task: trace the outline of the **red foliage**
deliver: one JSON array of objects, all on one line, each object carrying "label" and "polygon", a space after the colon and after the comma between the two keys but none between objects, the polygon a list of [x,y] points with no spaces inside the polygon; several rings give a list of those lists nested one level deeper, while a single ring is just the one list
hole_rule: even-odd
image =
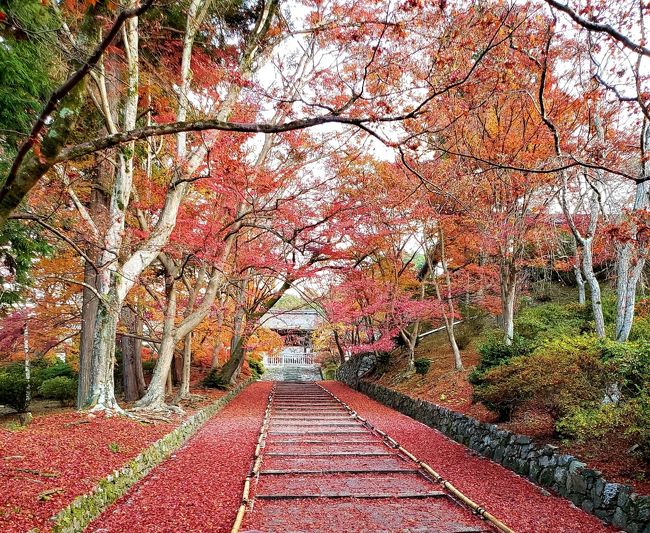
[{"label": "red foliage", "polygon": [[271,382],[258,382],[249,387],[204,426],[200,432],[186,445],[112,506],[97,520],[89,526],[88,531],[117,532],[196,531],[227,532],[231,529],[241,498],[245,478],[250,469],[256,440],[258,436],[271,386]]},{"label": "red foliage", "polygon": [[[171,430],[175,424],[143,425],[130,419],[119,417],[90,419],[80,414],[71,412],[36,417],[30,425],[23,429],[12,431],[0,428],[0,446],[2,458],[0,462],[0,483],[3,488],[0,492],[0,530],[7,532],[20,532],[37,527],[41,531],[49,530],[48,519],[80,494],[90,491],[98,481],[133,458],[147,446]],[[64,490],[53,495],[47,500],[40,500],[38,495],[45,491],[59,488]]]},{"label": "red foliage", "polygon": [[591,533],[613,531],[615,529],[606,526],[595,517],[575,508],[569,501],[559,497],[544,495],[538,487],[501,466],[474,454],[470,450],[412,419],[378,403],[340,383],[328,382],[325,386],[362,416],[390,435],[417,457],[428,464],[470,498],[477,502],[512,528],[521,533],[529,532],[552,531],[556,533]]}]

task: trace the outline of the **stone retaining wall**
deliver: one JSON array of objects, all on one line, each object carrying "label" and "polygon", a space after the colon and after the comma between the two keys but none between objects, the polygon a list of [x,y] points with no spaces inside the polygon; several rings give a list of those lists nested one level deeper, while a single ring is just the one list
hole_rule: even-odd
[{"label": "stone retaining wall", "polygon": [[338,368],[336,374],[337,379],[345,383],[354,388],[357,388],[361,379],[373,371],[377,363],[376,354],[368,353],[366,354],[360,354],[352,357]]},{"label": "stone retaining wall", "polygon": [[356,356],[340,367],[336,375],[338,379],[376,400],[433,428],[482,455],[572,501],[575,505],[609,523],[630,533],[650,533],[650,496],[637,495],[629,485],[607,482],[599,471],[591,469],[571,455],[559,453],[554,445],[536,445],[528,436],[518,435],[429,402],[415,399],[385,387],[359,379],[359,371],[364,365],[362,360],[366,356]]},{"label": "stone retaining wall", "polygon": [[153,468],[161,463],[184,444],[190,437],[196,433],[205,422],[219,411],[241,391],[255,379],[249,379],[213,403],[204,408],[184,421],[176,428],[147,448],[123,467],[101,480],[93,490],[76,498],[66,507],[51,518],[53,533],[64,533],[81,531],[93,520],[97,517],[113,502],[120,497],[132,486],[147,475]]}]

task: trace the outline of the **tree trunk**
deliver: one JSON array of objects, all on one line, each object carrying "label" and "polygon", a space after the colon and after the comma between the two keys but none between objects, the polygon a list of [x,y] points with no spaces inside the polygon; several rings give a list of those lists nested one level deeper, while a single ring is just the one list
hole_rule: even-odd
[{"label": "tree trunk", "polygon": [[454,325],[454,321],[453,316],[449,317],[445,316],[444,318],[446,330],[448,338],[452,351],[454,358],[454,368],[459,371],[464,370],[461,353],[456,341],[455,336]]},{"label": "tree trunk", "polygon": [[172,359],[171,369],[170,371],[172,380],[172,384],[177,386],[181,383],[183,370],[183,355],[174,350],[174,353]]},{"label": "tree trunk", "polygon": [[[124,394],[125,400],[130,402],[139,399],[144,390],[139,379],[139,374],[142,374],[141,355],[141,340],[133,337],[123,336],[120,339],[120,348],[122,356],[122,370]],[[122,323],[126,325],[128,331],[137,334],[138,323],[137,314],[130,307],[126,306],[121,311]]]},{"label": "tree trunk", "polygon": [[595,325],[595,330],[598,337],[603,338],[606,336],[604,318],[602,307],[601,291],[599,283],[594,272],[592,252],[592,237],[583,239],[582,262],[582,270],[590,289],[592,308]]},{"label": "tree trunk", "polygon": [[[114,371],[117,326],[122,305],[128,291],[134,284],[138,274],[119,267],[115,259],[120,256],[125,226],[126,212],[132,192],[135,142],[131,142],[118,149],[117,170],[112,185],[108,213],[108,226],[103,239],[103,250],[100,256],[100,270],[97,274],[97,290],[104,300],[100,305],[95,323],[91,367],[91,388],[88,399],[84,399],[83,404],[95,411],[122,411],[115,398],[113,369]],[[122,125],[125,130],[134,129],[138,114],[139,70],[138,71],[139,51],[138,17],[134,17],[125,22],[123,36],[127,67],[126,85],[127,89],[122,112]],[[145,268],[144,261],[139,261],[141,268]]]},{"label": "tree trunk", "polygon": [[[628,340],[634,319],[637,287],[642,275],[648,251],[644,244],[638,244],[638,251],[634,242],[628,241],[617,246],[617,280],[616,293],[617,299],[616,330],[615,337],[617,341],[624,342]],[[648,204],[648,182],[639,182],[637,186],[633,210],[638,211],[646,208]],[[632,238],[636,242],[638,230],[637,224],[632,222]],[[650,128],[646,128],[645,135],[650,136]],[[644,137],[644,147],[647,142],[647,137]]]},{"label": "tree trunk", "polygon": [[88,397],[83,400],[82,405],[86,407],[91,407],[93,411],[105,410],[118,412],[122,411],[115,398],[114,379],[113,371],[115,361],[116,333],[120,310],[114,294],[108,293],[106,302],[101,305],[98,310],[94,330],[94,337],[91,364],[92,371],[90,388]]},{"label": "tree trunk", "polygon": [[211,366],[211,370],[215,370],[219,364],[219,355],[223,347],[223,342],[221,338],[221,331],[223,327],[224,315],[224,306],[226,304],[222,301],[220,306],[217,312],[217,319],[215,328],[217,337],[212,353]]},{"label": "tree trunk", "polygon": [[183,361],[182,374],[179,389],[177,396],[177,400],[183,399],[189,397],[190,393],[191,362],[192,348],[192,334],[191,332],[186,335],[184,340],[183,355]]},{"label": "tree trunk", "polygon": [[[171,370],[170,368],[166,375],[165,384],[165,393],[170,396],[173,392],[173,387]],[[159,402],[155,399],[151,404],[146,406],[148,408],[156,408],[157,406],[161,406],[164,402]]]},{"label": "tree trunk", "polygon": [[641,251],[636,258],[636,263],[633,259],[634,251],[634,245],[628,242],[617,248],[617,262],[616,307],[616,326],[615,339],[620,342],[625,342],[628,340],[634,319],[637,287],[645,264],[645,251]]},{"label": "tree trunk", "polygon": [[345,353],[342,346],[340,341],[340,337],[337,330],[335,328],[333,331],[335,343],[339,354],[340,362],[341,364],[345,363]]},{"label": "tree trunk", "polygon": [[23,333],[23,340],[24,362],[24,376],[26,381],[25,402],[26,408],[28,408],[31,401],[32,396],[31,383],[31,365],[30,356],[29,333],[29,326],[27,321],[24,326]]},{"label": "tree trunk", "polygon": [[514,266],[511,262],[507,261],[501,264],[500,271],[501,299],[503,328],[504,332],[504,342],[508,345],[512,344],[514,337],[514,319],[515,313],[516,291],[517,274]]},{"label": "tree trunk", "polygon": [[[593,240],[596,234],[601,211],[600,200],[600,193],[596,185],[587,180],[587,185],[592,189],[589,198],[589,224],[584,237],[577,226],[573,216],[570,212],[566,196],[568,188],[568,180],[566,172],[561,172],[562,184],[560,192],[560,204],[568,224],[576,241],[577,249],[581,249],[582,260],[581,264],[582,272],[590,289],[592,306],[594,317],[596,334],[601,338],[605,338],[605,328],[602,307],[600,286],[594,272],[593,261]],[[594,117],[594,124],[598,137],[604,143],[604,134],[597,113]]]},{"label": "tree trunk", "polygon": [[[454,368],[457,370],[464,370],[461,354],[455,338],[454,323],[455,309],[452,294],[452,290],[451,277],[446,260],[446,249],[443,230],[442,226],[438,225],[438,233],[440,246],[441,260],[446,286],[446,299],[447,311],[443,312],[445,327],[454,358]],[[435,281],[435,288],[438,299],[441,299],[437,281]],[[435,275],[434,271],[431,275]]]},{"label": "tree trunk", "polygon": [[[79,354],[79,367],[77,397],[77,409],[81,409],[85,400],[89,397],[91,378],[91,363],[95,321],[97,317],[97,313],[99,301],[93,291],[84,286],[82,297],[81,324]],[[84,268],[84,283],[92,287],[96,287],[96,273],[94,269],[87,261]]]},{"label": "tree trunk", "polygon": [[[81,328],[80,333],[78,386],[76,408],[81,409],[89,396],[91,377],[91,365],[95,323],[99,305],[99,301],[96,295],[89,287],[97,288],[97,272],[92,264],[85,262],[84,269],[84,287],[82,293]],[[89,210],[91,216],[96,219],[101,217],[109,204],[109,197],[104,191],[104,187],[109,188],[114,177],[113,164],[103,159],[96,164],[97,172],[97,186],[93,187],[91,194]],[[95,247],[87,247],[86,253],[96,264],[99,256]]]},{"label": "tree trunk", "polygon": [[157,363],[155,367],[151,381],[144,396],[136,403],[136,407],[141,407],[154,408],[163,406],[165,398],[165,386],[169,379],[170,368],[175,348],[176,340],[173,332],[176,315],[176,301],[177,297],[176,292],[175,281],[172,276],[166,276],[166,282],[167,300],[168,302],[164,320],[162,341],[159,350]]},{"label": "tree trunk", "polygon": [[420,322],[416,321],[411,332],[404,329],[400,329],[400,334],[407,347],[409,356],[408,360],[407,371],[412,373],[415,369],[415,348],[419,331]]},{"label": "tree trunk", "polygon": [[238,376],[244,357],[244,344],[245,340],[243,332],[245,315],[246,292],[248,281],[248,277],[240,279],[237,285],[237,290],[235,314],[233,318],[233,333],[230,345],[230,356],[228,360],[217,373],[217,382],[221,386],[226,387],[234,383]]},{"label": "tree trunk", "polygon": [[415,357],[414,346],[409,342],[408,344],[407,342],[408,354],[409,358],[408,359],[408,364],[407,369],[410,373],[411,372],[415,371]]},{"label": "tree trunk", "polygon": [[223,341],[218,337],[213,349],[211,363],[211,370],[216,369],[219,365],[219,356],[222,349],[224,345]]},{"label": "tree trunk", "polygon": [[[139,398],[144,394],[146,387],[144,376],[142,361],[142,341],[138,338],[138,347],[134,353],[134,362],[135,376],[137,385],[138,397]],[[136,334],[141,335],[143,334],[143,319],[136,313]]]},{"label": "tree trunk", "polygon": [[578,301],[580,305],[586,305],[586,295],[585,284],[584,279],[582,275],[579,263],[574,267],[574,273],[578,290]]},{"label": "tree trunk", "polygon": [[234,384],[235,384],[241,370],[245,356],[245,351],[244,347],[246,338],[240,335],[236,341],[234,336],[231,346],[231,350],[230,357],[217,374],[217,381],[221,387],[225,388]]},{"label": "tree trunk", "polygon": [[574,235],[573,237],[573,245],[575,249],[574,256],[574,264],[573,269],[574,275],[578,289],[578,300],[580,305],[586,305],[586,298],[585,283],[584,278],[581,271],[581,259],[579,245]]}]

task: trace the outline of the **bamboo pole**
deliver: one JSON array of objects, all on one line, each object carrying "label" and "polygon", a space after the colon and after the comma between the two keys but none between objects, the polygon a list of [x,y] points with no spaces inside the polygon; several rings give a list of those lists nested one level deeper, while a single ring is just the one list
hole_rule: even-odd
[{"label": "bamboo pole", "polygon": [[242,503],[239,508],[235,521],[231,530],[231,533],[238,533],[241,527],[245,513],[246,509],[246,504]]},{"label": "bamboo pole", "polygon": [[420,462],[416,457],[400,445],[397,449],[404,455],[406,456],[413,461],[419,464]]},{"label": "bamboo pole", "polygon": [[251,481],[258,473],[261,466],[262,458],[261,453],[269,426],[270,420],[271,407],[275,391],[275,385],[270,393],[264,416],[257,442],[253,458],[254,462],[253,467],[249,475],[246,477],[242,493],[242,497],[240,506],[230,533],[239,533],[241,528],[248,504],[250,500],[250,493]]}]

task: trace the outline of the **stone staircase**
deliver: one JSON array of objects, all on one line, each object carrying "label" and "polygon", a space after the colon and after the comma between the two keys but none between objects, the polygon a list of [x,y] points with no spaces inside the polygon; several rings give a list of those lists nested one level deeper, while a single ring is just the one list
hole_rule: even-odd
[{"label": "stone staircase", "polygon": [[322,379],[319,365],[283,365],[279,366],[271,366],[266,368],[266,370],[261,379],[268,381],[310,382],[319,381]]}]

